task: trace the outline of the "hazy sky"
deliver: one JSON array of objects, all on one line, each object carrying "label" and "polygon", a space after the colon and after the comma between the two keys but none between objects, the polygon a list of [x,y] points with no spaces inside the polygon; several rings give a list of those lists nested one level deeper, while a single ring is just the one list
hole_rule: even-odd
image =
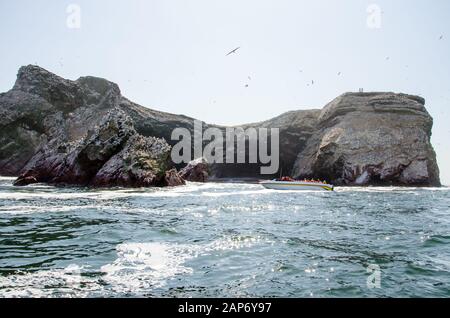
[{"label": "hazy sky", "polygon": [[[368,91],[390,91],[417,94],[426,98],[428,110],[435,119],[432,140],[438,155],[442,181],[450,185],[450,118],[447,108],[450,104],[450,0],[421,1],[417,0],[375,1],[352,0],[334,1],[193,0],[104,1],[0,0],[0,37],[2,41],[0,65],[0,92],[12,88],[19,66],[35,63],[66,78],[74,79],[86,75],[104,77],[119,84],[124,96],[143,105],[160,110],[192,116],[209,122],[221,124],[237,124],[267,119],[289,110],[321,107],[343,92],[356,91],[361,87]],[[67,24],[69,4],[77,4],[81,10],[80,28],[73,28],[74,24]],[[367,23],[368,17],[374,17],[375,11],[366,11],[371,3],[381,8],[381,25]],[[241,46],[235,55],[225,56],[228,51]]]}]

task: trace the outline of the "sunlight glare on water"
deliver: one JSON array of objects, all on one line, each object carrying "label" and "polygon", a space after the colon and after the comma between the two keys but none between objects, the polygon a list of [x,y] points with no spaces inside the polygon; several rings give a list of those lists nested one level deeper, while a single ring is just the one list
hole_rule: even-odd
[{"label": "sunlight glare on water", "polygon": [[[369,297],[450,296],[450,188],[358,188],[342,187],[333,192],[269,191],[256,184],[218,183],[197,184],[191,183],[183,187],[159,189],[113,189],[57,188],[39,184],[24,188],[12,187],[12,177],[0,179],[0,297],[106,297],[110,296],[137,297],[143,296],[186,297],[245,297],[249,296],[288,297]],[[367,285],[367,267],[373,263],[381,267],[381,288],[369,289]]]}]

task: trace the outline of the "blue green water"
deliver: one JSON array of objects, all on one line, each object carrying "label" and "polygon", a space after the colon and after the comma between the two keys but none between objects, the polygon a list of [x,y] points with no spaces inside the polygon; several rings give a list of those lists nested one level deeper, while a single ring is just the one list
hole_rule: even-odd
[{"label": "blue green water", "polygon": [[[256,184],[232,184],[220,183],[196,184],[170,189],[133,189],[97,190],[70,188],[57,188],[41,185],[22,188],[12,187],[10,178],[0,178],[0,297],[305,297],[450,297],[450,188],[423,189],[415,188],[339,188],[334,192],[279,192],[264,189]],[[379,266],[379,289],[367,284],[369,266]]]}]

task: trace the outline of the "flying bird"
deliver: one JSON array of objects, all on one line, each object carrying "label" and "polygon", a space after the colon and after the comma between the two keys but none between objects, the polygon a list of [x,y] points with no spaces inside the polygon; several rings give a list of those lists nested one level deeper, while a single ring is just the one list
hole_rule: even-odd
[{"label": "flying bird", "polygon": [[340,76],[341,74],[341,72],[337,72],[339,73],[336,75]]},{"label": "flying bird", "polygon": [[240,47],[238,47],[236,48],[228,53],[228,54],[225,55],[228,56],[232,54],[238,52],[236,51],[240,49]]},{"label": "flying bird", "polygon": [[251,77],[249,76],[248,75],[248,79],[251,80]]},{"label": "flying bird", "polygon": [[443,38],[443,35],[441,35],[439,39],[440,40],[444,39]]},{"label": "flying bird", "polygon": [[247,88],[250,86],[247,84],[244,86]]}]

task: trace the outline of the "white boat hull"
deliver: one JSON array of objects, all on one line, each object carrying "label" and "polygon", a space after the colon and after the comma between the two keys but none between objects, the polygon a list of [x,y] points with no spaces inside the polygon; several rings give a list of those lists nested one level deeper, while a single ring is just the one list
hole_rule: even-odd
[{"label": "white boat hull", "polygon": [[321,183],[308,182],[298,181],[293,182],[283,181],[264,181],[259,183],[267,189],[278,190],[282,190],[305,191],[333,191],[335,186],[329,184]]}]

